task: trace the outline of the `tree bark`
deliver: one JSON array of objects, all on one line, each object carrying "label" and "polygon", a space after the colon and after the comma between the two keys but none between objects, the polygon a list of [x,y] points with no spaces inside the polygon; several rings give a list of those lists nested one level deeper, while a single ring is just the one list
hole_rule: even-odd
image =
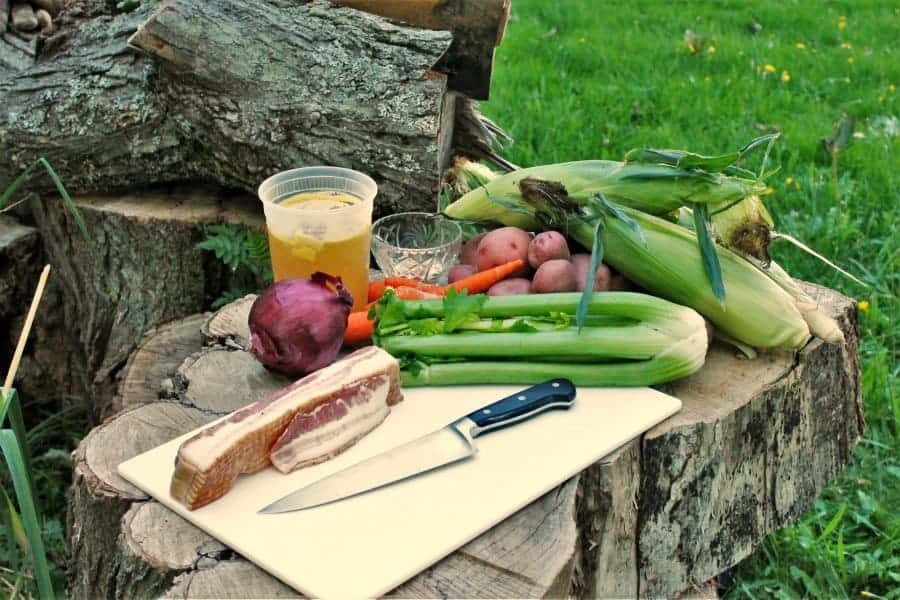
[{"label": "tree bark", "polygon": [[476,100],[487,100],[489,96],[495,47],[502,41],[509,16],[510,0],[330,0],[335,3],[430,29],[449,30],[453,32],[453,42],[435,66],[436,70],[448,75],[448,88]]},{"label": "tree bark", "polygon": [[[714,344],[702,371],[667,388],[684,402],[682,411],[615,452],[392,592],[391,597],[673,597],[685,591],[704,589],[703,583],[745,558],[767,533],[790,523],[811,506],[814,497],[846,464],[863,428],[855,302],[825,288],[805,286],[839,322],[848,342],[840,347],[814,340],[799,352],[764,352],[755,360],[740,359],[728,348]],[[231,396],[249,395],[242,380],[254,378],[253,387],[284,384],[261,370],[233,340],[245,335],[243,317],[250,300],[243,299],[220,310],[207,321],[204,330],[215,329],[210,346],[189,357],[176,373],[172,401],[153,403],[123,414],[91,433],[77,451],[73,533],[97,530],[99,525],[111,527],[107,535],[72,535],[76,597],[95,596],[94,585],[109,597],[125,594],[140,579],[139,594],[181,598],[278,596],[295,597],[295,593],[242,558],[218,545],[114,476],[111,469],[118,462],[237,407]],[[121,445],[121,431],[142,430],[136,441]],[[89,560],[107,560],[91,571]],[[239,325],[230,334],[226,323]]]},{"label": "tree bark", "polygon": [[115,190],[183,180],[212,181],[254,192],[263,179],[278,170],[307,165],[328,164],[354,168],[372,175],[379,184],[378,214],[436,206],[441,176],[450,159],[455,95],[447,93],[446,76],[430,69],[451,44],[451,33],[406,27],[369,14],[317,0],[310,3],[276,0],[263,4],[233,0],[182,0],[144,4],[130,14],[79,19],[50,43],[37,62],[0,80],[0,140],[11,158],[0,165],[0,181],[9,180],[37,156],[46,156],[71,191],[86,192]]},{"label": "tree bark", "polygon": [[[8,365],[21,332],[41,268],[46,261],[38,230],[8,217],[0,217],[0,364]],[[70,374],[73,367],[72,357],[58,351],[65,343],[65,324],[62,315],[62,300],[61,289],[52,275],[42,298],[38,313],[17,372],[16,388],[24,396],[44,402],[52,402],[73,393]]]}]

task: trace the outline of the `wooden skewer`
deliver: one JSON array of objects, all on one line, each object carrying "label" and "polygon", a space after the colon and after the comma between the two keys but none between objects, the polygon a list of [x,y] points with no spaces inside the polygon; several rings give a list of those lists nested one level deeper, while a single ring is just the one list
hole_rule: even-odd
[{"label": "wooden skewer", "polygon": [[15,377],[33,322],[50,270],[50,266],[48,263],[44,268],[40,276],[25,322],[19,337],[15,351],[4,384],[2,391],[2,400],[6,400]]}]

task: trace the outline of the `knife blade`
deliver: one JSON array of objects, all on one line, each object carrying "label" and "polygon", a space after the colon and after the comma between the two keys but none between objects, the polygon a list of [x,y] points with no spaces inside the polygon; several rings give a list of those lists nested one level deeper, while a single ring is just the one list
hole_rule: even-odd
[{"label": "knife blade", "polygon": [[482,407],[442,428],[362,461],[307,485],[262,508],[258,512],[264,514],[274,514],[307,509],[361,494],[470,458],[478,452],[474,439],[481,435],[529,419],[549,409],[568,409],[574,403],[576,392],[574,384],[566,379],[554,379],[528,388]]}]

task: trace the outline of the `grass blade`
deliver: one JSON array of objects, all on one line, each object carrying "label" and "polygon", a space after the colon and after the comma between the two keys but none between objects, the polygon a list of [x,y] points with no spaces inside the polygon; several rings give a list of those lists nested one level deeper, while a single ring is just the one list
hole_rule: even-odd
[{"label": "grass blade", "polygon": [[[36,496],[33,479],[31,476],[32,470],[32,466],[30,454],[27,444],[27,440],[21,403],[14,389],[9,392],[10,398],[8,404],[8,417],[11,427],[12,432],[20,443],[20,451],[22,455],[25,468],[25,472],[28,479],[32,496]],[[0,417],[0,428],[3,424],[3,420]]]},{"label": "grass blade", "polygon": [[821,541],[826,538],[837,528],[841,521],[847,508],[847,504],[845,502],[839,510],[829,522],[817,539],[817,541]]},{"label": "grass blade", "polygon": [[35,169],[40,166],[43,167],[51,179],[76,223],[83,236],[86,240],[90,240],[85,223],[80,213],[71,198],[60,178],[51,165],[44,157],[40,157],[20,174],[3,192],[0,196],[0,211],[4,208],[12,197],[19,191],[25,182]]},{"label": "grass blade", "polygon": [[715,296],[719,303],[724,306],[726,294],[717,252],[709,230],[709,216],[706,204],[694,203],[693,208],[694,223],[703,265]]},{"label": "grass blade", "polygon": [[603,219],[599,218],[595,224],[594,237],[589,267],[584,287],[576,312],[576,325],[579,333],[581,332],[587,317],[589,305],[593,290],[596,272],[599,267],[603,257],[604,249],[600,233],[603,227]]},{"label": "grass blade", "polygon": [[6,206],[12,196],[19,190],[30,175],[40,164],[38,160],[23,171],[6,189],[0,197],[0,209]]},{"label": "grass blade", "polygon": [[[24,536],[24,530],[21,527],[21,520],[11,500],[6,492],[5,488],[0,487],[0,499],[7,508],[7,510],[0,509],[0,513],[2,513],[5,530],[12,533],[7,539],[7,555],[10,566],[14,572],[19,570],[19,564],[18,553],[16,549],[17,543],[24,553],[28,550],[23,546],[23,542],[27,544],[27,540]],[[19,535],[20,529],[23,535]]]},{"label": "grass blade", "polygon": [[12,478],[15,491],[18,499],[25,532],[31,552],[32,562],[41,598],[54,598],[54,594],[45,550],[41,536],[41,529],[29,481],[29,477],[25,470],[23,457],[20,451],[20,444],[12,430],[4,429],[0,431],[0,445]]},{"label": "grass blade", "polygon": [[68,209],[71,213],[84,238],[90,240],[87,229],[82,217],[59,177],[48,161],[43,156],[37,160],[45,169],[56,187]]},{"label": "grass blade", "polygon": [[[8,526],[8,530],[12,533],[10,541],[18,545],[22,552],[27,554],[29,551],[29,544],[19,515],[11,499],[4,489],[0,487],[0,499],[6,508],[5,515]],[[12,551],[10,554],[11,557],[16,554]]]}]

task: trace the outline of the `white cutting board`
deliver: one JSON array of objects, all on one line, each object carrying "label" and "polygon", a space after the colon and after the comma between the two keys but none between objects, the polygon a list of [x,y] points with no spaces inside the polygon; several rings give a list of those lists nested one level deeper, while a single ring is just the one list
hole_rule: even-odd
[{"label": "white cutting board", "polygon": [[343,454],[318,465],[283,475],[272,468],[238,479],[232,490],[219,500],[190,512],[168,494],[177,447],[191,432],[120,464],[119,473],[154,498],[287,584],[310,597],[345,600],[380,596],[406,581],[618,447],[681,409],[681,401],[649,388],[579,388],[572,409],[548,411],[528,421],[476,438],[478,452],[473,459],[366,494],[308,510],[275,515],[258,515],[257,510],[296,489],[344,467],[439,428],[484,405],[528,386],[460,386],[403,390],[405,398],[380,426]]}]

